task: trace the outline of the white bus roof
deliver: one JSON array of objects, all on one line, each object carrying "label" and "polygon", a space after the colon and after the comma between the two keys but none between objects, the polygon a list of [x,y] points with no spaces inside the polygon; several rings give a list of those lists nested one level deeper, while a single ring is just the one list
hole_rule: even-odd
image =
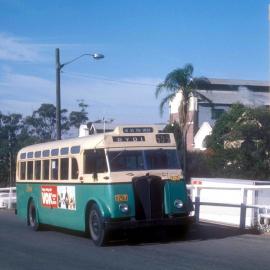
[{"label": "white bus roof", "polygon": [[175,147],[175,142],[174,137],[172,133],[159,133],[159,126],[149,125],[126,125],[116,127],[113,132],[104,133],[100,134],[95,134],[87,136],[60,140],[37,144],[25,147],[20,150],[18,154],[18,159],[20,159],[20,154],[22,153],[40,151],[63,148],[65,147],[80,146],[80,149],[109,148],[115,148],[138,147]]}]

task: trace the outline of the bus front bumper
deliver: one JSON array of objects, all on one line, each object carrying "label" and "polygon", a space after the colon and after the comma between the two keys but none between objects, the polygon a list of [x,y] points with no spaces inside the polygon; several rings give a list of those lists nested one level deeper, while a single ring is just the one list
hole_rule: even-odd
[{"label": "bus front bumper", "polygon": [[133,218],[126,220],[115,220],[111,219],[105,220],[104,225],[105,228],[109,230],[124,229],[133,229],[145,227],[164,226],[182,226],[192,224],[196,221],[194,216],[183,216],[181,217],[170,217],[159,219],[141,220],[137,220]]}]

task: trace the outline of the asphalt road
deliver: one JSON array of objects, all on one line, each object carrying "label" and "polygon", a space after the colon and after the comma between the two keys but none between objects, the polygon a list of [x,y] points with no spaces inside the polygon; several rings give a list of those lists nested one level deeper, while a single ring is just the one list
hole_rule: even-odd
[{"label": "asphalt road", "polygon": [[91,240],[80,234],[72,232],[64,232],[56,228],[33,232],[12,212],[0,209],[0,270],[6,270],[13,269],[26,270],[61,269],[65,270],[90,269],[108,269],[112,270],[131,269],[156,269],[200,269],[223,269],[230,270],[269,269],[270,261],[270,236],[252,234],[227,227],[204,224],[193,228],[185,240],[175,235],[169,235],[164,231],[147,231],[144,236],[139,237],[139,232],[130,235],[131,241],[122,236],[121,241],[113,242],[107,247],[96,248]]}]

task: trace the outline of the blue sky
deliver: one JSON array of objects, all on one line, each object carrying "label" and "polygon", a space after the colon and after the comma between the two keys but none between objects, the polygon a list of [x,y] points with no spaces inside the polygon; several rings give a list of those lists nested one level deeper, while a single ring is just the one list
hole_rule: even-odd
[{"label": "blue sky", "polygon": [[5,113],[17,112],[30,115],[42,103],[55,103],[55,88],[54,51],[57,46],[61,51],[61,61],[65,62],[85,52],[103,52],[105,59],[98,61],[83,58],[63,69],[62,80],[62,106],[70,111],[77,108],[76,100],[83,99],[89,106],[89,116],[92,121],[103,117],[114,118],[116,123],[151,123],[166,122],[168,118],[168,111],[160,118],[158,107],[159,101],[154,98],[155,85],[161,81],[168,72],[187,63],[193,63],[195,70],[195,76],[202,75],[209,77],[262,80],[269,80],[269,41],[268,0],[168,0],[164,1],[142,0],[110,0],[72,1],[68,0],[38,1],[0,0],[0,110]]}]

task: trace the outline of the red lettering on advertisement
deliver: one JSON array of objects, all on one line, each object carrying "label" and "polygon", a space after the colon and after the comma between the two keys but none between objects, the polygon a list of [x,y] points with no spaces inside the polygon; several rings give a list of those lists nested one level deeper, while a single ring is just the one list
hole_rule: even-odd
[{"label": "red lettering on advertisement", "polygon": [[57,195],[57,186],[41,186],[41,198],[42,206],[44,207],[57,208],[58,203],[57,205],[58,200]]}]

